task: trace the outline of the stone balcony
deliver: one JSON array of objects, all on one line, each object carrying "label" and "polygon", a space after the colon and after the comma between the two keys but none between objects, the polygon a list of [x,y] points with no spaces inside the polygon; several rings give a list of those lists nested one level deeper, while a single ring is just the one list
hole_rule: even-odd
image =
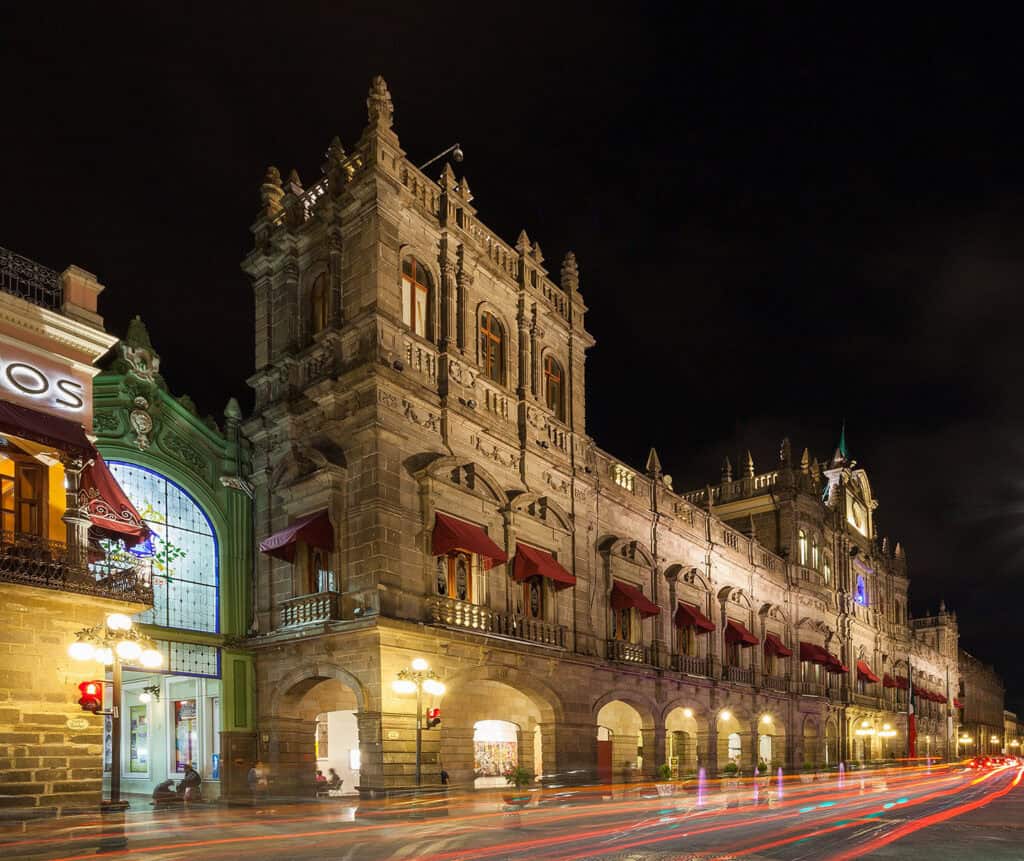
[{"label": "stone balcony", "polygon": [[869,693],[863,693],[854,691],[851,696],[853,704],[864,707],[879,710],[883,708],[883,703],[880,697]]},{"label": "stone balcony", "polygon": [[633,664],[650,664],[650,652],[648,648],[642,645],[615,640],[606,640],[606,654],[607,660]]},{"label": "stone balcony", "polygon": [[20,533],[0,532],[0,582],[94,596],[149,606],[153,603],[150,560],[137,558],[124,554],[90,565],[78,559],[65,543]]},{"label": "stone balcony", "polygon": [[804,696],[824,697],[826,693],[825,685],[819,682],[801,680],[799,683],[799,693]]},{"label": "stone balcony", "polygon": [[723,680],[736,683],[749,685],[753,684],[753,680],[754,672],[752,668],[748,668],[725,665],[723,668]]},{"label": "stone balcony", "polygon": [[340,619],[340,608],[339,593],[332,591],[325,591],[296,597],[283,601],[281,607],[281,627],[289,627],[331,621],[336,621]]},{"label": "stone balcony", "polygon": [[687,655],[678,654],[673,656],[673,668],[677,671],[688,675],[706,677],[710,677],[710,662],[709,658]]},{"label": "stone balcony", "polygon": [[789,692],[790,688],[791,682],[789,677],[765,676],[762,679],[761,686],[766,689],[781,692]]},{"label": "stone balcony", "polygon": [[446,627],[471,631],[490,636],[499,636],[561,649],[566,648],[567,630],[564,626],[512,614],[496,612],[487,607],[444,597],[434,596],[428,600],[428,610],[432,622]]}]

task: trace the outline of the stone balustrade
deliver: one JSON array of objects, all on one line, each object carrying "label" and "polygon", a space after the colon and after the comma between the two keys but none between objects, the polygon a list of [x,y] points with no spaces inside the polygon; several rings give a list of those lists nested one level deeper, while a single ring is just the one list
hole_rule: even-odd
[{"label": "stone balustrade", "polygon": [[281,615],[281,626],[286,627],[336,620],[340,619],[340,606],[338,592],[326,591],[295,597],[282,602]]},{"label": "stone balustrade", "polygon": [[565,626],[513,614],[496,612],[487,607],[453,599],[435,596],[428,601],[428,611],[433,622],[448,627],[466,629],[488,635],[507,637],[558,648],[566,648],[566,638],[567,630]]}]

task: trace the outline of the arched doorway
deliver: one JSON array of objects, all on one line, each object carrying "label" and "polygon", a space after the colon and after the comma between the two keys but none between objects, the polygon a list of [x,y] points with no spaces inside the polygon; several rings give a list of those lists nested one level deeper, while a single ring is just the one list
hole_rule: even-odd
[{"label": "arched doorway", "polygon": [[786,735],[784,722],[775,715],[766,712],[759,718],[758,726],[757,764],[760,769],[762,762],[769,773],[775,773],[781,767],[786,767]]},{"label": "arched doorway", "polygon": [[359,736],[358,717],[362,703],[360,691],[341,680],[348,674],[317,667],[312,674],[290,685],[283,683],[284,692],[273,702],[271,715],[261,722],[261,731],[267,738],[261,745],[260,757],[269,773],[273,793],[306,797],[313,795],[316,769],[327,775],[332,767],[341,779],[343,793],[355,793],[364,766]]},{"label": "arched doorway", "polygon": [[[466,678],[453,680],[444,696],[443,703],[453,703],[452,708],[444,709],[445,717],[441,725],[440,756],[437,768],[448,772],[451,783],[480,788],[505,785],[503,774],[511,767],[520,767],[537,777],[545,771],[545,758],[549,758],[548,770],[554,771],[553,741],[544,738],[546,728],[554,729],[554,709],[543,700],[520,689],[512,680],[500,681],[492,679]],[[424,781],[429,783],[431,764],[425,763]]]},{"label": "arched doorway", "polygon": [[804,718],[803,727],[803,751],[804,767],[814,767],[820,765],[819,746],[819,734],[817,721],[813,716],[808,716]]},{"label": "arched doorway", "polygon": [[[639,779],[644,765],[643,720],[636,708],[621,700],[613,700],[604,704],[599,710],[596,717],[598,729],[597,741],[598,759],[598,778],[600,782],[626,782]],[[653,750],[648,755],[653,756]]]},{"label": "arched doorway", "polygon": [[684,706],[673,708],[665,717],[666,743],[666,758],[675,778],[680,778],[695,775],[700,767],[704,764],[706,739],[706,720],[698,717],[694,709]]},{"label": "arched doorway", "polygon": [[739,715],[732,708],[722,708],[717,715],[717,763],[719,771],[731,770],[730,763],[734,764],[737,770],[742,771],[751,762],[751,740],[749,731],[744,730],[744,723]]}]

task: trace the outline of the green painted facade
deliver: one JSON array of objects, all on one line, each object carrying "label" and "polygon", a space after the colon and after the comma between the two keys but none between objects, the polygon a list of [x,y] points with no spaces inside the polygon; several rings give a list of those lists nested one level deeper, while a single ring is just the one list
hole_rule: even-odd
[{"label": "green painted facade", "polygon": [[160,360],[140,319],[136,317],[105,368],[94,380],[94,430],[97,447],[105,459],[142,467],[185,489],[210,520],[216,539],[218,571],[217,633],[148,624],[141,627],[160,641],[215,647],[220,650],[220,717],[221,755],[226,766],[221,774],[222,794],[237,793],[254,739],[255,679],[252,656],[239,644],[249,631],[252,609],[253,533],[252,492],[248,480],[250,465],[248,448],[240,433],[241,411],[235,399],[229,401],[220,422],[199,416],[190,397],[174,397],[160,372]]}]

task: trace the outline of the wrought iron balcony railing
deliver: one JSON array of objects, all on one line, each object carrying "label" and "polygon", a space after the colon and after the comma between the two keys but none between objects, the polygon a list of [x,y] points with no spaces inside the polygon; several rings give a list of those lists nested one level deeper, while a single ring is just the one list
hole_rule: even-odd
[{"label": "wrought iron balcony railing", "polygon": [[63,289],[57,272],[0,246],[0,292],[8,293],[36,305],[53,310],[61,310],[63,303]]},{"label": "wrought iron balcony railing", "polygon": [[148,605],[153,603],[150,560],[133,557],[110,559],[90,565],[73,558],[66,544],[23,533],[0,532],[0,582],[85,594]]}]

